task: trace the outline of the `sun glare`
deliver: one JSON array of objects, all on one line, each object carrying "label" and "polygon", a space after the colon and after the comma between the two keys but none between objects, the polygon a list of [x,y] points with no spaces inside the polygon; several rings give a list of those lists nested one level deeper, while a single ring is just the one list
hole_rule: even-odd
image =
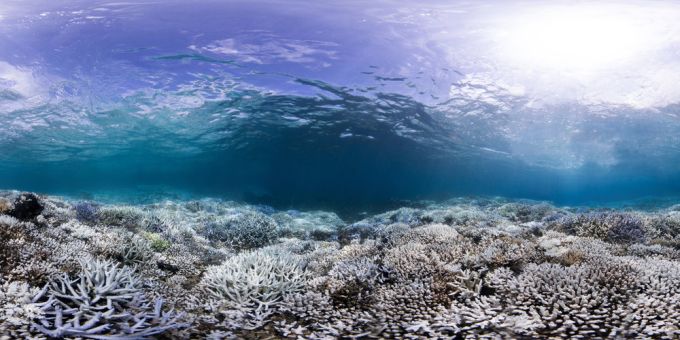
[{"label": "sun glare", "polygon": [[512,61],[522,67],[530,67],[585,74],[622,66],[636,59],[644,51],[648,37],[644,27],[640,27],[638,18],[632,17],[630,13],[612,11],[608,8],[578,7],[569,7],[565,6],[531,11],[517,16],[507,24],[501,35],[502,53]]}]

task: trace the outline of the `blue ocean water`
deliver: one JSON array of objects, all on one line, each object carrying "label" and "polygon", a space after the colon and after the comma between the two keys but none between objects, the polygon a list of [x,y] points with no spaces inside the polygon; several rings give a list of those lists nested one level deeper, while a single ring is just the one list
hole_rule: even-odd
[{"label": "blue ocean water", "polygon": [[[573,27],[598,27],[599,20],[627,35],[628,24],[654,17],[671,4],[627,2],[621,11],[591,4],[594,20],[568,22],[566,28],[547,27],[553,34],[549,43],[529,34],[513,20],[540,11],[574,10],[567,2],[528,5],[518,2],[378,2],[178,1],[71,1],[51,3],[9,0],[0,5],[0,187],[79,197],[144,201],[159,197],[220,197],[287,208],[321,208],[338,211],[378,211],[419,200],[437,200],[456,196],[491,195],[554,201],[558,204],[609,204],[630,199],[674,197],[680,193],[680,95],[674,83],[679,67],[677,24],[658,15],[656,27],[640,31],[656,37],[638,53],[606,32],[590,45]],[[578,34],[574,40],[562,31]]]},{"label": "blue ocean water", "polygon": [[649,0],[582,1],[562,0],[371,0],[1,0],[0,5],[0,339],[680,339],[680,13],[679,1]]}]

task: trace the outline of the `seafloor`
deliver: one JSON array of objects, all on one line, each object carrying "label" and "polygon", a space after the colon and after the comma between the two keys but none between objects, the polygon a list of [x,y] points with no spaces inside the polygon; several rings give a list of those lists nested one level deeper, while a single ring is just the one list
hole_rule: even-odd
[{"label": "seafloor", "polygon": [[332,212],[281,210],[212,199],[125,206],[6,191],[0,193],[0,329],[3,339],[25,338],[170,339],[277,338],[317,339],[340,338],[680,338],[680,205],[640,209],[559,208],[546,203],[495,198],[458,199],[391,211],[348,224]]}]

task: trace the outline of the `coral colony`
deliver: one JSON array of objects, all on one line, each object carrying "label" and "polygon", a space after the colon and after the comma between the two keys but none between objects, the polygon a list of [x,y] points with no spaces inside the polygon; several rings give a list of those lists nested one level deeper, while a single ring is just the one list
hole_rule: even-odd
[{"label": "coral colony", "polygon": [[512,201],[498,198],[456,199],[418,209],[404,208],[348,223],[329,212],[276,211],[270,208],[209,199],[126,206],[74,201],[56,197],[8,191],[0,193],[0,331],[2,339],[147,339],[186,339],[279,338],[283,339],[382,338],[579,338],[583,339],[624,338],[676,339],[680,337],[680,205],[652,210],[562,208],[536,201]]}]

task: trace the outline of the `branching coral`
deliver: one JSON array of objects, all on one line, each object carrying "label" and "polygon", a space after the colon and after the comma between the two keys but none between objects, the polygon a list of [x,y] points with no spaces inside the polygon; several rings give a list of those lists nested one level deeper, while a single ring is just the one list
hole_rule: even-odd
[{"label": "branching coral", "polygon": [[524,223],[532,221],[539,221],[558,212],[557,209],[554,207],[546,203],[531,204],[520,202],[505,203],[495,210],[502,216],[507,218],[511,221]]},{"label": "branching coral", "polygon": [[142,265],[151,260],[153,256],[151,245],[146,239],[137,235],[133,235],[129,241],[125,243],[123,257],[124,261],[123,262],[127,264],[142,264]]},{"label": "branching coral", "polygon": [[182,314],[162,310],[162,299],[157,299],[153,304],[147,300],[140,288],[140,280],[129,267],[119,267],[111,262],[96,260],[81,260],[81,271],[75,279],[66,275],[56,278],[35,296],[33,300],[38,303],[44,314],[33,323],[33,327],[47,336],[56,338],[67,337],[80,337],[104,339],[111,338],[143,338],[188,326],[181,322]]},{"label": "branching coral", "polygon": [[0,275],[6,275],[7,279],[18,280],[24,280],[31,279],[35,283],[42,284],[42,280],[47,276],[54,271],[53,266],[46,261],[52,261],[52,249],[48,248],[42,241],[35,236],[38,228],[34,225],[29,223],[21,222],[14,218],[9,216],[0,216]]},{"label": "branching coral", "polygon": [[73,207],[76,212],[76,217],[79,221],[84,222],[92,222],[96,221],[98,213],[99,208],[97,205],[90,202],[77,202]]},{"label": "branching coral", "polygon": [[247,211],[229,215],[217,221],[206,224],[204,234],[209,239],[223,242],[237,249],[252,249],[262,247],[271,243],[276,237],[275,231],[277,227],[276,223],[272,218],[260,213]]},{"label": "branching coral", "polygon": [[30,338],[31,334],[29,328],[32,319],[43,317],[43,312],[37,304],[32,303],[33,296],[37,294],[39,290],[31,287],[26,282],[6,282],[0,285],[0,339],[7,339]]},{"label": "branching coral", "polygon": [[10,228],[15,226],[19,223],[21,223],[17,219],[11,216],[5,215],[0,215],[0,226],[5,227],[10,227]]},{"label": "branching coral", "polygon": [[117,226],[124,227],[131,230],[136,230],[141,224],[146,214],[141,209],[130,206],[106,206],[97,209],[96,220],[99,224],[110,226]]},{"label": "branching coral", "polygon": [[209,267],[200,284],[201,288],[209,295],[210,310],[223,315],[229,319],[229,327],[237,328],[242,327],[254,329],[264,324],[269,316],[274,313],[285,295],[301,291],[306,283],[307,276],[302,268],[299,260],[294,255],[263,250],[242,253],[228,259],[219,266]]},{"label": "branching coral", "polygon": [[553,223],[553,229],[580,236],[598,238],[615,243],[626,243],[643,242],[645,239],[645,231],[643,221],[637,216],[631,214],[619,213],[600,212],[596,213],[581,214],[572,216],[568,216]]},{"label": "branching coral", "polygon": [[320,211],[308,212],[302,212],[290,210],[289,211],[272,214],[272,218],[278,223],[277,232],[280,236],[291,237],[296,237],[302,239],[310,238],[324,240],[329,238],[341,227],[345,225],[344,221],[334,213]]},{"label": "branching coral", "polygon": [[[181,202],[166,201],[138,206],[99,205],[93,220],[88,208],[59,198],[36,196],[44,209],[40,215],[22,220],[0,213],[0,338],[216,338],[545,338],[649,338],[670,339],[680,337],[680,254],[678,244],[680,214],[674,208],[655,211],[627,211],[557,208],[542,202],[462,198],[387,212],[346,226],[334,213],[286,211],[217,200]],[[22,192],[0,193],[12,207]],[[163,301],[185,313],[165,311]]]},{"label": "branching coral", "polygon": [[673,338],[680,335],[679,311],[675,308],[680,298],[679,284],[673,278],[678,276],[677,272],[668,272],[668,265],[677,267],[677,263],[608,257],[601,257],[569,267],[549,263],[528,265],[518,276],[506,268],[499,268],[488,276],[487,283],[494,292],[493,296],[476,298],[464,305],[453,305],[453,311],[460,317],[457,327],[466,332],[478,336],[488,336],[580,338],[652,337]]},{"label": "branching coral", "polygon": [[645,216],[644,223],[646,233],[651,242],[659,244],[671,246],[680,249],[680,212],[676,211],[671,211],[664,214]]}]

